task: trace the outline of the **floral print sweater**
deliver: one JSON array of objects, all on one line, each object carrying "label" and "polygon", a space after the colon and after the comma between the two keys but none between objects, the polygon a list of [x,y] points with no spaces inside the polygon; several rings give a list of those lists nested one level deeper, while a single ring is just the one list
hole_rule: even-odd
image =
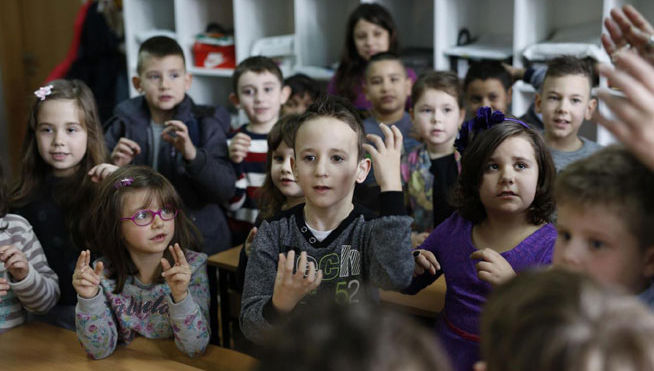
[{"label": "floral print sweater", "polygon": [[87,299],[78,296],[78,302],[76,308],[76,328],[78,337],[89,356],[95,359],[104,358],[112,354],[118,343],[129,344],[137,334],[151,339],[174,338],[177,348],[191,357],[203,353],[209,341],[209,325],[208,320],[209,294],[207,270],[206,271],[207,255],[186,250],[186,258],[192,269],[192,274],[186,298],[177,304],[173,302],[169,286],[165,283],[143,284],[134,275],[128,278],[121,293],[117,294],[113,292],[116,286],[115,280],[103,277],[100,284],[99,292],[95,297]]}]

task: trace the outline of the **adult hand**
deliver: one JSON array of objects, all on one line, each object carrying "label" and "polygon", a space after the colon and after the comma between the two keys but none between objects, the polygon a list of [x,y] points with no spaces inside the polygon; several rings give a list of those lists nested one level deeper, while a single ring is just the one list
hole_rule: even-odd
[{"label": "adult hand", "polygon": [[379,125],[385,137],[383,141],[380,136],[372,134],[368,134],[367,139],[375,145],[372,145],[367,143],[363,144],[364,149],[369,153],[372,159],[375,178],[382,192],[387,191],[402,191],[400,168],[401,155],[403,142],[402,134],[396,126],[389,127],[383,123]]},{"label": "adult hand", "polygon": [[21,281],[29,274],[29,264],[25,255],[23,252],[13,245],[0,246],[0,262],[3,262],[6,269],[15,281]]},{"label": "adult hand", "polygon": [[478,278],[495,286],[496,285],[503,283],[516,276],[515,272],[507,260],[502,257],[499,253],[494,250],[487,248],[475,251],[469,257],[474,260],[480,260],[475,265],[477,272]]},{"label": "adult hand", "polygon": [[182,121],[176,120],[170,120],[165,122],[165,127],[161,135],[163,140],[172,144],[175,148],[175,149],[181,153],[185,160],[190,161],[196,158],[197,150],[189,137],[188,128]]},{"label": "adult hand", "polygon": [[602,34],[602,44],[609,55],[613,58],[619,50],[629,45],[650,63],[654,63],[654,46],[651,38],[654,37],[654,28],[632,5],[626,5],[621,8],[615,8],[611,10],[610,17],[604,20],[605,27],[608,31],[608,35]]},{"label": "adult hand", "polygon": [[632,52],[625,52],[618,53],[615,59],[616,70],[604,64],[598,66],[599,73],[608,79],[609,84],[620,90],[626,98],[612,94],[607,88],[601,88],[598,92],[599,99],[604,102],[613,113],[615,119],[603,115],[597,110],[594,114],[593,120],[606,128],[620,141],[626,145],[645,165],[654,170],[654,120],[654,67],[641,57]]},{"label": "adult hand", "polygon": [[322,270],[316,270],[314,262],[308,262],[306,251],[301,252],[298,267],[294,274],[293,269],[295,265],[295,252],[292,250],[285,255],[280,252],[279,257],[278,264],[272,299],[273,306],[279,311],[285,313],[291,311],[304,296],[319,286],[323,278]]},{"label": "adult hand", "polygon": [[230,140],[228,151],[230,160],[235,163],[241,163],[245,158],[251,144],[251,138],[246,134],[242,133],[238,133]]},{"label": "adult hand", "polygon": [[111,154],[111,160],[114,165],[121,167],[130,163],[131,163],[135,156],[141,153],[141,149],[139,145],[134,141],[124,137],[121,137],[113,150]]},{"label": "adult hand", "polygon": [[90,250],[84,250],[79,255],[73,275],[72,283],[74,288],[80,297],[89,299],[96,296],[99,290],[99,286],[103,269],[103,263],[99,262],[96,264],[95,269],[91,268],[90,263]]},{"label": "adult hand", "polygon": [[171,266],[169,262],[165,258],[161,258],[162,270],[162,275],[165,279],[171,291],[171,294],[175,303],[179,303],[186,298],[192,273],[191,268],[186,259],[183,251],[177,242],[174,246],[169,246],[168,248],[174,260],[174,265]]}]

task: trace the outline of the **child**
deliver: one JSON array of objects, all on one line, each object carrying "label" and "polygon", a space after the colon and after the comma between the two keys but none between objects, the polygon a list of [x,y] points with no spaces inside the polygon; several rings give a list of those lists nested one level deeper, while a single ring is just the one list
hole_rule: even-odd
[{"label": "child", "polygon": [[378,135],[384,139],[383,133],[380,128],[379,123],[396,126],[402,134],[404,139],[404,151],[409,152],[421,143],[408,135],[412,127],[411,117],[405,111],[405,105],[411,93],[412,82],[408,77],[405,67],[397,55],[389,52],[374,54],[369,60],[365,75],[364,90],[366,97],[371,103],[370,116],[363,121],[365,133]]},{"label": "child", "polygon": [[554,264],[587,273],[602,283],[621,286],[631,293],[641,293],[644,301],[654,308],[654,290],[647,290],[654,276],[654,235],[652,231],[654,220],[654,198],[652,191],[654,184],[654,174],[623,147],[610,146],[572,164],[557,176],[555,192],[557,207],[557,228],[559,236],[556,243],[553,260]]},{"label": "child", "polygon": [[485,364],[481,362],[475,367],[476,371],[532,370],[537,371],[654,370],[654,317],[638,300],[613,292],[607,291],[585,276],[555,269],[539,272],[525,272],[509,282],[497,288],[489,297],[482,316],[481,348]]},{"label": "child", "polygon": [[84,247],[80,222],[88,218],[88,206],[93,198],[96,189],[87,174],[94,166],[103,162],[107,156],[94,98],[89,88],[80,80],[55,80],[36,91],[21,154],[22,166],[17,181],[11,191],[10,206],[13,213],[23,216],[33,226],[35,235],[39,238],[49,265],[59,277],[60,298],[56,305],[41,319],[52,324],[74,330],[74,307],[77,300],[71,282],[76,258]]},{"label": "child", "polygon": [[262,186],[265,173],[267,146],[266,139],[269,132],[279,118],[281,107],[287,100],[291,90],[283,84],[282,72],[272,59],[261,56],[255,56],[246,59],[239,64],[233,73],[233,84],[234,92],[230,94],[229,100],[238,108],[244,110],[249,122],[228,135],[229,156],[236,173],[236,193],[229,202],[230,218],[230,228],[233,234],[231,244],[236,245],[243,243],[245,238],[256,221],[259,210],[255,195],[258,188]]},{"label": "child", "polygon": [[251,230],[240,253],[237,274],[238,287],[242,289],[248,257],[251,251],[252,241],[261,222],[273,217],[283,210],[287,210],[299,204],[304,202],[304,194],[293,174],[292,162],[294,158],[293,137],[298,126],[300,115],[289,114],[284,116],[277,122],[268,135],[267,141],[268,149],[266,167],[266,175],[263,185],[258,191],[262,208],[255,227]]},{"label": "child", "polygon": [[[260,342],[269,328],[301,304],[310,303],[320,294],[332,296],[332,300],[345,303],[355,303],[366,297],[378,298],[376,290],[365,289],[363,285],[368,283],[386,289],[401,289],[409,283],[414,264],[410,250],[410,230],[411,218],[404,216],[399,169],[402,137],[398,129],[384,126],[385,143],[378,137],[369,136],[377,148],[364,142],[364,131],[355,109],[346,100],[331,96],[315,102],[302,117],[294,139],[294,175],[304,193],[306,202],[282,213],[272,220],[263,222],[255,238],[247,269],[240,316],[241,328],[246,337],[255,342]],[[364,181],[370,166],[370,159],[364,158],[363,147],[378,165],[375,169],[377,181],[380,185],[383,209],[381,218],[372,218],[352,203],[354,184]]]},{"label": "child", "polygon": [[[517,119],[505,118],[501,112],[490,113],[490,108],[484,106],[475,120],[466,122],[462,130],[458,148],[463,153],[462,170],[455,189],[454,199],[457,212],[437,227],[414,254],[416,259],[415,278],[406,291],[413,294],[432,283],[441,274],[446,274],[447,290],[442,320],[439,324],[438,333],[456,368],[468,371],[479,358],[479,316],[486,297],[491,290],[491,286],[502,282],[528,267],[550,263],[556,235],[554,227],[548,223],[554,206],[551,197],[551,190],[555,172],[550,156],[539,134]],[[475,134],[468,148],[464,146],[470,134]]]},{"label": "child", "polygon": [[267,337],[258,371],[284,370],[289,371],[322,370],[398,371],[410,370],[417,371],[447,371],[451,370],[446,354],[431,333],[408,317],[366,301],[353,306],[336,304],[331,298],[325,298],[310,311],[302,311],[292,316],[290,320]]},{"label": "child", "polygon": [[472,63],[464,79],[464,90],[466,97],[466,108],[470,117],[474,117],[479,109],[484,106],[490,106],[493,110],[497,110],[507,114],[512,98],[512,78],[510,74],[499,61],[488,61],[486,60]]},{"label": "child", "polygon": [[579,129],[584,119],[590,119],[597,104],[597,100],[591,97],[592,78],[593,74],[592,68],[589,62],[575,57],[563,56],[554,59],[549,62],[542,88],[536,95],[535,102],[536,111],[542,114],[545,142],[550,149],[557,172],[563,169],[570,163],[589,155],[601,147],[597,144],[585,138],[578,136]]},{"label": "child", "polygon": [[449,201],[449,195],[460,171],[460,155],[453,145],[465,116],[463,105],[463,92],[457,75],[451,72],[439,71],[432,71],[421,75],[413,86],[412,93],[413,106],[410,112],[413,123],[424,144],[402,157],[401,171],[405,194],[411,215],[414,219],[412,238],[412,244],[415,248],[424,241],[429,232],[452,214],[454,210]]},{"label": "child", "polygon": [[289,77],[284,80],[284,86],[288,86],[290,89],[290,97],[282,107],[282,115],[293,114],[301,114],[321,95],[320,87],[317,81],[306,75],[301,73],[299,73]]},{"label": "child", "polygon": [[60,293],[57,275],[49,266],[41,246],[28,221],[20,216],[7,213],[9,208],[7,194],[2,167],[0,165],[0,332],[19,325],[25,321],[25,310],[38,313],[45,313],[57,303]]},{"label": "child", "polygon": [[[328,84],[327,93],[344,97],[351,101],[358,110],[365,111],[371,109],[371,104],[367,99],[363,90],[364,74],[367,63],[373,55],[382,52],[398,53],[399,49],[398,42],[397,29],[390,13],[382,5],[371,3],[359,5],[350,15],[347,22],[344,45],[339,66],[335,74]],[[414,70],[407,69],[407,75],[411,81],[415,81],[416,77]],[[410,108],[407,103],[406,109]]]},{"label": "child", "polygon": [[186,93],[191,85],[191,75],[186,71],[183,51],[175,40],[161,35],[145,40],[139,48],[137,70],[138,75],[132,78],[133,85],[143,95],[123,102],[116,107],[114,117],[105,124],[105,141],[112,152],[111,160],[114,165],[123,166],[127,164],[148,165],[162,174],[174,185],[182,198],[191,219],[201,231],[204,238],[204,251],[210,254],[229,248],[230,233],[221,204],[228,201],[234,192],[234,172],[227,159],[226,133],[229,127],[229,115],[225,109],[196,105]]},{"label": "child", "polygon": [[206,267],[207,255],[190,251],[201,249],[199,233],[182,211],[182,201],[169,181],[148,166],[128,166],[119,169],[105,179],[91,208],[94,231],[88,235],[90,245],[96,246],[103,256],[91,268],[89,251],[83,251],[78,258],[73,276],[73,285],[79,297],[76,312],[76,326],[78,338],[89,355],[95,359],[105,358],[114,352],[117,343],[130,343],[137,334],[154,339],[174,337],[178,349],[190,356],[201,354],[207,346],[209,339],[208,313],[209,299]]}]

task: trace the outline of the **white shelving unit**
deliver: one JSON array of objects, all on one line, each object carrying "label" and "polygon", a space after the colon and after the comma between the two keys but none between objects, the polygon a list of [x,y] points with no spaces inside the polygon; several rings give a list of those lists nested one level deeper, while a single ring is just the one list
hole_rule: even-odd
[{"label": "white shelving unit", "polygon": [[[232,89],[232,69],[210,69],[194,67],[191,49],[195,35],[203,31],[208,23],[215,22],[234,30],[236,57],[238,62],[248,57],[254,42],[262,38],[293,34],[294,70],[288,72],[300,71],[322,80],[329,79],[333,72],[326,68],[338,62],[342,50],[348,14],[361,2],[378,2],[390,10],[399,29],[399,40],[402,48],[433,49],[432,65],[437,69],[450,69],[450,55],[468,56],[474,46],[486,45],[489,53],[510,58],[514,66],[523,67],[522,53],[527,46],[546,41],[555,31],[583,24],[597,30],[597,38],[603,30],[602,20],[608,15],[611,8],[628,3],[633,4],[650,20],[654,21],[654,1],[650,0],[378,0],[374,1],[352,0],[124,0],[126,47],[130,77],[136,73],[136,56],[141,38],[155,30],[166,30],[174,33],[186,54],[187,65],[194,78],[190,94],[200,103],[228,105],[227,98]],[[512,110],[514,115],[522,115],[534,98],[534,89],[520,82],[514,86]],[[457,35],[462,28],[467,28],[477,43],[457,49]],[[609,142],[610,138],[600,129],[596,136],[600,142]]]}]

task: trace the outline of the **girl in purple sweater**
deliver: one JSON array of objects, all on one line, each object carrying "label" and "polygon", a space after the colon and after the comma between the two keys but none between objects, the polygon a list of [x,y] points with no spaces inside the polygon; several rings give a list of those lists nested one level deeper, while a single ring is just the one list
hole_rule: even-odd
[{"label": "girl in purple sweater", "polygon": [[[492,286],[511,278],[518,272],[533,266],[550,264],[556,236],[555,228],[549,223],[554,206],[551,194],[555,171],[550,155],[540,135],[518,119],[507,118],[499,111],[491,112],[489,107],[481,107],[476,118],[465,123],[456,144],[462,154],[462,170],[452,198],[458,211],[438,226],[414,253],[416,264],[413,280],[407,291],[413,294],[432,283],[440,274],[445,274],[447,285],[445,304],[438,327],[438,333],[457,370],[471,370],[474,363],[479,360],[479,318],[481,309]],[[471,136],[469,148],[464,148]]]},{"label": "girl in purple sweater", "polygon": [[196,252],[201,245],[199,232],[184,214],[180,198],[169,181],[150,167],[127,166],[117,170],[103,181],[100,191],[90,211],[89,246],[97,247],[103,257],[91,267],[89,250],[83,251],[79,256],[73,276],[73,285],[78,295],[76,310],[76,326],[78,338],[90,356],[95,359],[107,357],[115,350],[117,343],[129,343],[137,334],[152,339],[173,338],[179,350],[190,356],[201,354],[209,342],[208,312],[209,300],[206,266],[207,256]]}]

